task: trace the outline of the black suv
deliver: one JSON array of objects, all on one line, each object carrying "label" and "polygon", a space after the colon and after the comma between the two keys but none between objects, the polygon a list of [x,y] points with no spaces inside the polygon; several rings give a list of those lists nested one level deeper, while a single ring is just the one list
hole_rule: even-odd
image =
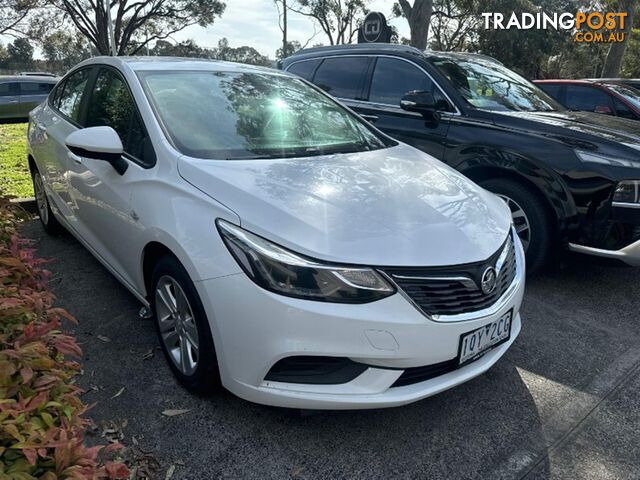
[{"label": "black suv", "polygon": [[408,46],[385,44],[361,44],[305,49],[283,61],[280,68],[303,77],[328,92],[387,134],[422,150],[447,163],[484,187],[502,197],[510,205],[514,224],[526,249],[528,267],[531,272],[546,262],[553,246],[561,245],[580,252],[619,259],[633,265],[640,265],[640,123],[593,113],[568,111],[533,84],[489,57],[473,54],[424,52]]}]

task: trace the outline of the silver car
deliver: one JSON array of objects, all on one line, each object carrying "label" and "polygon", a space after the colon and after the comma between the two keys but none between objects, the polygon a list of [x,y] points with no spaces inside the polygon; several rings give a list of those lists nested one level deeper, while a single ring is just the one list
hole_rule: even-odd
[{"label": "silver car", "polygon": [[10,121],[27,120],[29,112],[46,99],[52,88],[56,85],[58,78],[47,76],[0,76],[0,121]]}]

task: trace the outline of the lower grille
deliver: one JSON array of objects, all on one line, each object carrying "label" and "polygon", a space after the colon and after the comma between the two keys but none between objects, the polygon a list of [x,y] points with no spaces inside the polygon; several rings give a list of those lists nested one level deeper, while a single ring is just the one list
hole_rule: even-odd
[{"label": "lower grille", "polygon": [[[470,264],[448,267],[418,268],[396,268],[383,270],[396,284],[415,304],[420,310],[429,315],[454,315],[478,311],[489,307],[498,301],[507,290],[514,280],[517,271],[515,245],[510,234],[504,245],[486,261]],[[496,272],[496,284],[494,289],[488,293],[483,292],[481,287],[484,273],[492,266]]]},{"label": "lower grille", "polygon": [[354,379],[364,372],[369,366],[356,362],[344,357],[310,356],[293,356],[284,358],[275,363],[266,375],[265,380],[290,383],[325,385],[346,383]]},{"label": "lower grille", "polygon": [[445,374],[455,370],[458,368],[458,359],[456,358],[451,360],[435,364],[425,366],[408,368],[404,370],[400,377],[391,385],[392,388],[410,385],[422,382]]}]

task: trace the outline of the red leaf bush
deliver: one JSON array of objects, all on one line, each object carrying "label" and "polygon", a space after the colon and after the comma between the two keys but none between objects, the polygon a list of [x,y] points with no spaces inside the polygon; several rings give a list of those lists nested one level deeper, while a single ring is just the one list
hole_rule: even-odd
[{"label": "red leaf bush", "polygon": [[84,432],[90,421],[82,416],[87,408],[80,399],[81,390],[73,382],[80,369],[79,359],[82,352],[75,339],[61,330],[61,320],[76,321],[66,310],[54,307],[54,297],[47,285],[48,272],[42,268],[43,261],[35,256],[27,241],[17,236],[18,214],[8,201],[0,198],[0,480],[123,479],[129,476],[129,469],[122,463],[111,461],[112,453],[121,447],[117,445],[87,447],[84,442]]}]

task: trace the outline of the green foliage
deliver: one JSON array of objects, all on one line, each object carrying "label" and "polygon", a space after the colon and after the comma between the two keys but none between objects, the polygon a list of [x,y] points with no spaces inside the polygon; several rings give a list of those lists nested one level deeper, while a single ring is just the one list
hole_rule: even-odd
[{"label": "green foliage", "polygon": [[42,52],[44,57],[48,63],[48,70],[63,73],[67,71],[81,61],[92,56],[92,51],[88,42],[83,36],[75,36],[63,31],[57,31],[45,37],[42,43]]},{"label": "green foliage", "polygon": [[296,40],[292,41],[288,41],[286,47],[286,52],[281,46],[276,52],[276,60],[280,60],[284,59],[293,54],[302,48],[302,46],[300,42]]},{"label": "green foliage", "polygon": [[12,43],[7,46],[8,61],[11,63],[28,66],[33,63],[33,55],[34,49],[30,41],[27,38],[21,37],[15,39]]},{"label": "green foliage", "polygon": [[80,390],[73,381],[81,366],[73,358],[80,358],[81,350],[74,338],[61,331],[62,320],[75,321],[67,312],[53,306],[54,297],[47,287],[48,272],[41,268],[42,260],[36,258],[26,242],[17,236],[17,216],[6,200],[0,199],[0,480],[109,479],[128,478],[129,472],[125,464],[108,461],[102,462],[120,445],[85,447],[84,442],[84,431],[89,421],[82,416],[87,408],[80,399]]},{"label": "green foliage", "polygon": [[27,130],[27,123],[19,124],[0,124],[0,194],[22,198],[33,196],[33,189],[27,162],[26,134]]}]

